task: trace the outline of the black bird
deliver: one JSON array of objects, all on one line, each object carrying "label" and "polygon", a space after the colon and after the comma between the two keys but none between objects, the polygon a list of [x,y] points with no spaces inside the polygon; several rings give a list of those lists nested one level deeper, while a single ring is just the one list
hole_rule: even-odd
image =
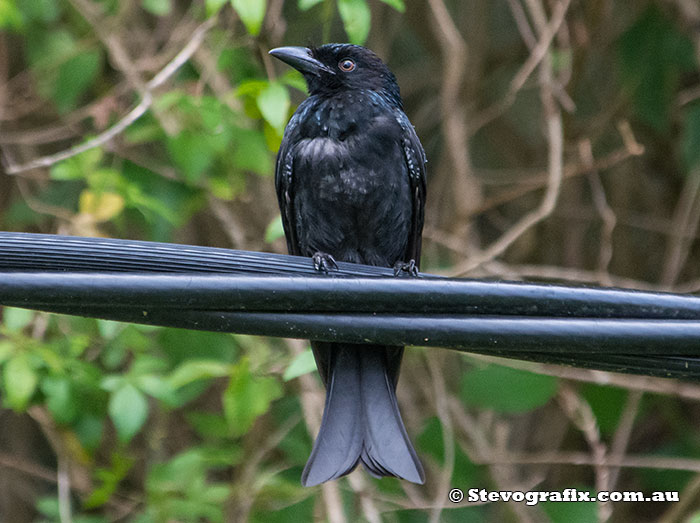
[{"label": "black bird", "polygon": [[[300,71],[306,79],[310,96],[299,106],[287,125],[277,158],[275,182],[289,253],[313,258],[316,269],[327,271],[336,269],[335,260],[391,267],[397,272],[416,273],[420,255],[425,196],[425,154],[414,129],[404,112],[398,85],[393,74],[375,53],[363,47],[349,44],[328,44],[317,48],[283,47],[271,50],[270,54]],[[311,486],[349,474],[361,461],[370,474],[377,476],[394,476],[418,483],[424,483],[424,472],[401,419],[395,392],[404,347],[311,342],[318,370],[327,389],[324,413],[320,430],[302,476],[302,485]]]}]

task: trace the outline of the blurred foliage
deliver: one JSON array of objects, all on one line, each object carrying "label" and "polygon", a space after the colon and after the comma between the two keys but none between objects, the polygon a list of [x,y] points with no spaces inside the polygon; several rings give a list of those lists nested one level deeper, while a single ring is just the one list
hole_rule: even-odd
[{"label": "blurred foliage", "polygon": [[[536,71],[507,105],[501,105],[534,44],[521,34],[530,2],[507,1],[299,0],[0,0],[0,149],[4,168],[75,147],[99,136],[150,96],[148,111],[112,140],[48,167],[0,177],[0,229],[142,239],[284,252],[285,246],[273,186],[274,156],[287,121],[306,91],[302,77],[266,55],[271,47],[335,41],[366,43],[387,60],[399,79],[406,108],[431,159],[423,270],[444,271],[493,242],[541,200],[548,154]],[[407,351],[398,394],[404,416],[427,469],[427,485],[406,490],[399,480],[363,478],[363,486],[342,478],[336,498],[299,485],[301,471],[311,449],[315,414],[304,401],[322,389],[310,351],[280,340],[147,327],[4,308],[0,330],[0,520],[18,522],[308,521],[328,518],[328,505],[339,504],[348,521],[373,520],[374,509],[386,521],[592,521],[601,514],[593,504],[549,503],[533,508],[504,503],[455,508],[447,500],[444,483],[461,488],[564,490],[595,490],[595,468],[565,464],[489,466],[502,453],[592,452],[589,440],[593,431],[608,448],[624,431],[624,414],[633,404],[634,386],[618,380],[614,386],[568,383],[595,425],[586,432],[559,407],[561,379],[440,351]],[[555,96],[564,109],[564,181],[555,212],[525,234],[494,263],[488,263],[469,275],[526,279],[534,266],[534,277],[563,280],[568,275],[592,283],[689,288],[700,276],[697,225],[700,215],[700,38],[687,1],[573,1],[548,51],[558,83]],[[645,393],[638,405],[623,453],[700,459],[699,406],[680,396]],[[690,471],[624,468],[614,490],[680,490],[694,496]],[[159,87],[146,94],[148,82],[163,72],[207,19],[216,21],[190,59]],[[673,504],[623,503],[613,506],[613,521],[647,521],[673,510]],[[448,121],[457,114],[466,142],[454,145]],[[608,234],[599,191],[616,220]],[[696,521],[698,506],[690,501],[680,516]],[[466,65],[455,90],[449,83],[460,70],[458,59]],[[582,153],[588,144],[596,170]],[[558,2],[545,2],[549,15]]]}]

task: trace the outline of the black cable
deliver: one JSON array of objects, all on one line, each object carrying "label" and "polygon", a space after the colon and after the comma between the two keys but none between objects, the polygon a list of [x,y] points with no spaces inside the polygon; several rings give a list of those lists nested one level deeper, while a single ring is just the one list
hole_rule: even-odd
[{"label": "black cable", "polygon": [[353,343],[372,343],[390,345],[424,345],[499,354],[506,353],[546,352],[556,354],[580,353],[605,355],[691,355],[700,357],[700,320],[650,320],[628,319],[517,317],[513,316],[461,316],[442,314],[397,314],[241,312],[177,309],[154,309],[133,307],[87,306],[78,303],[74,305],[35,307],[40,310],[138,323],[203,330]]},{"label": "black cable", "polygon": [[521,352],[516,354],[487,352],[488,355],[524,360],[540,363],[548,363],[573,367],[667,378],[673,378],[689,380],[700,380],[700,358],[696,356],[665,356],[661,355],[611,354],[602,355],[586,353],[553,353]]},{"label": "black cable", "polygon": [[[164,243],[103,238],[91,238],[25,233],[0,232],[0,271],[56,271],[111,272],[208,273],[291,275],[314,275],[316,272],[310,259],[286,255]],[[339,275],[352,276],[389,276],[393,274],[392,269],[339,262]]]},{"label": "black cable", "polygon": [[599,288],[449,279],[422,274],[419,278],[394,278],[392,269],[340,263],[340,270],[327,276],[314,270],[310,260],[293,256],[149,242],[12,233],[0,233],[0,304],[116,320],[195,329],[361,343],[438,346],[534,361],[670,377],[700,379],[700,298],[693,296]]},{"label": "black cable", "polygon": [[297,312],[356,312],[429,313],[548,317],[565,317],[661,319],[700,319],[700,296],[580,287],[438,278],[379,277],[323,275],[313,271],[311,276],[257,276],[246,272],[230,274],[172,273],[148,273],[6,272],[0,280],[0,294],[4,302],[31,308],[37,305],[61,305],[71,301],[86,305],[101,305],[108,301],[111,307],[133,307]]}]

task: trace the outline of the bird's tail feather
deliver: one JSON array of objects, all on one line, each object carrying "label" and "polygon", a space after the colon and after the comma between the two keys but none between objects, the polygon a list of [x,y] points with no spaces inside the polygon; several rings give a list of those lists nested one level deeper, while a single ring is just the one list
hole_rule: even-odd
[{"label": "bird's tail feather", "polygon": [[424,480],[423,469],[404,427],[400,414],[395,394],[395,382],[388,369],[388,349],[383,347],[339,344],[334,344],[329,347],[326,381],[327,388],[325,408],[320,430],[308,461],[302,475],[302,485],[311,486],[340,477],[352,471],[361,461],[370,474],[377,476],[394,476],[422,484]]}]

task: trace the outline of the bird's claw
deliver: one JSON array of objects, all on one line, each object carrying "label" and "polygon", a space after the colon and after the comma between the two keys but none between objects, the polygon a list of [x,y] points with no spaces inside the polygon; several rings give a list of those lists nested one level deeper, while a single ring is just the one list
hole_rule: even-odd
[{"label": "bird's claw", "polygon": [[394,276],[405,275],[413,277],[418,277],[418,269],[415,260],[411,258],[408,262],[398,261],[394,264],[393,270],[394,272]]},{"label": "bird's claw", "polygon": [[335,260],[332,255],[325,253],[321,252],[317,252],[313,254],[312,259],[315,270],[327,273],[333,271],[338,271],[339,269],[337,264]]}]

